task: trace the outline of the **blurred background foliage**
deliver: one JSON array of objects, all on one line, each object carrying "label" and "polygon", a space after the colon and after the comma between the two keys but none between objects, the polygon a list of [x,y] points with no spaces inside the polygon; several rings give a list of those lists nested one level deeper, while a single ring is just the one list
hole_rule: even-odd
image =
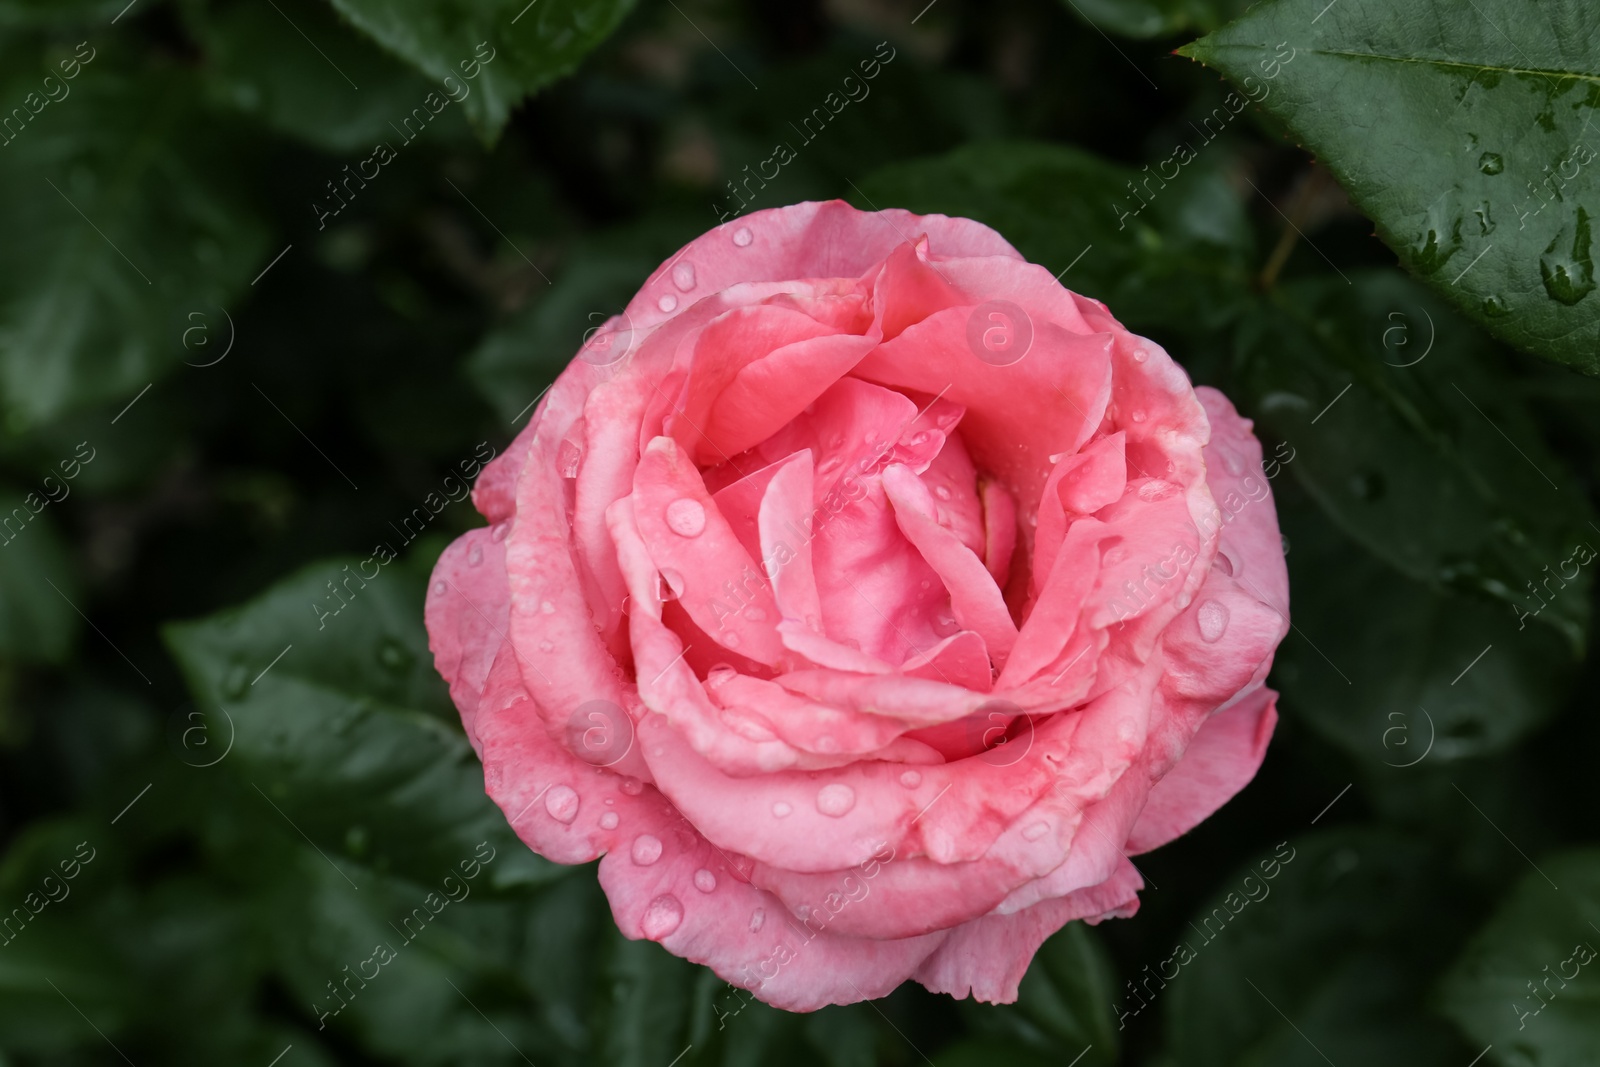
[{"label": "blurred background foliage", "polygon": [[[0,1064],[622,1064],[1026,1065],[1437,1064],[1571,1065],[1600,1063],[1600,973],[1573,946],[1600,944],[1591,619],[1597,464],[1596,381],[1503,347],[1404,271],[1334,178],[1286,136],[1297,116],[1248,107],[1157,189],[1147,176],[1227,100],[1227,83],[1171,50],[1243,14],[1240,0],[802,0],[790,3],[628,0],[0,0],[0,118],[26,107],[0,137],[0,788]],[[481,520],[453,502],[417,537],[399,524],[477,454],[503,447],[588,329],[617,311],[659,261],[740,203],[729,191],[866,59],[889,54],[878,75],[756,195],[752,208],[827,197],[977,217],[1233,397],[1264,438],[1291,564],[1295,624],[1273,672],[1283,718],[1258,780],[1200,829],[1139,861],[1148,883],[1137,919],[1065,929],[1041,950],[1013,1007],[955,1003],[909,984],[883,1000],[798,1017],[769,1009],[653,944],[620,938],[590,871],[552,866],[519,845],[494,807],[428,654],[420,607],[428,569],[447,540]],[[346,581],[383,543],[400,554],[364,586]],[[421,931],[399,925],[449,883],[458,887]],[[1235,42],[1289,5],[1277,0],[1228,30]],[[381,943],[392,947],[374,979],[348,983]]]}]

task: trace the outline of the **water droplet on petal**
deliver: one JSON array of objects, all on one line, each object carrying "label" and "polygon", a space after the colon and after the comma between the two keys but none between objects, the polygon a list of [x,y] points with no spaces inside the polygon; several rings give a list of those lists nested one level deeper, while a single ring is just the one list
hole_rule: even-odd
[{"label": "water droplet on petal", "polygon": [[684,581],[680,573],[669,568],[660,571],[658,586],[658,599],[664,602],[675,600],[681,596],[684,589]]},{"label": "water droplet on petal", "polygon": [[654,864],[661,857],[663,846],[660,839],[650,834],[642,834],[634,840],[631,849],[631,858],[636,865],[647,866]]},{"label": "water droplet on petal", "polygon": [[1036,840],[1048,833],[1050,828],[1048,823],[1044,822],[1036,822],[1025,828],[1022,832],[1022,836],[1027,840],[1031,841]]},{"label": "water droplet on petal", "polygon": [[1207,642],[1215,642],[1224,634],[1229,621],[1229,609],[1217,600],[1207,600],[1198,607],[1197,622],[1203,639]]},{"label": "water droplet on petal", "polygon": [[475,543],[471,547],[468,554],[468,561],[470,566],[477,566],[481,564],[483,559],[483,552],[481,544]]},{"label": "water droplet on petal", "polygon": [[503,542],[507,536],[510,528],[510,520],[493,525],[491,529],[491,540],[497,543]]},{"label": "water droplet on petal", "polygon": [[696,272],[694,266],[687,262],[679,262],[672,271],[672,279],[674,284],[680,291],[687,292],[694,288],[696,284]]},{"label": "water droplet on petal", "polygon": [[447,584],[442,580],[434,582],[433,589],[434,595],[442,595],[447,589]]},{"label": "water droplet on petal", "polygon": [[617,828],[620,822],[620,818],[616,812],[605,812],[598,821],[602,829],[613,830]]},{"label": "water droplet on petal", "polygon": [[558,447],[557,463],[560,474],[565,478],[574,478],[578,475],[583,455],[583,448],[571,440],[563,440]]},{"label": "water droplet on petal", "polygon": [[540,603],[540,611],[546,615],[552,615],[556,612],[556,608],[552,601],[545,600]]},{"label": "water droplet on petal", "polygon": [[663,312],[669,313],[675,310],[678,305],[678,300],[676,296],[669,293],[660,297],[657,303],[658,308]]},{"label": "water droplet on petal", "polygon": [[1146,361],[1148,357],[1148,353],[1142,346],[1137,348],[1134,354],[1134,358],[1136,362],[1142,363]]},{"label": "water droplet on petal", "polygon": [[817,794],[816,805],[818,811],[831,817],[841,817],[849,812],[856,804],[856,793],[850,786],[840,783],[833,783],[823,787]]},{"label": "water droplet on petal", "polygon": [[758,908],[753,911],[750,919],[748,928],[751,933],[758,932],[764,924],[765,918],[765,914],[763,909]]},{"label": "water droplet on petal", "polygon": [[548,791],[545,798],[545,808],[551,817],[563,823],[571,823],[577,814],[580,803],[579,795],[571,787],[564,785],[556,785]]},{"label": "water droplet on petal", "polygon": [[750,229],[746,227],[740,227],[734,233],[732,237],[733,243],[739,247],[747,247],[753,242],[753,235]]},{"label": "water droplet on petal", "polygon": [[947,501],[952,499],[953,493],[947,486],[940,485],[935,488],[935,494],[939,499]]},{"label": "water droplet on petal", "polygon": [[778,818],[783,818],[788,816],[793,811],[792,807],[788,802],[782,801],[778,801],[773,804],[771,809],[774,816]]},{"label": "water droplet on petal", "polygon": [[1146,413],[1141,409],[1135,409],[1131,414],[1132,422],[1139,423],[1145,421]]},{"label": "water droplet on petal", "polygon": [[1231,578],[1234,573],[1234,567],[1231,558],[1224,552],[1219,550],[1216,556],[1213,564],[1215,568]]},{"label": "water droplet on petal", "polygon": [[714,891],[717,885],[717,880],[714,874],[710,870],[702,868],[696,871],[693,877],[696,888],[702,892],[707,893]]},{"label": "water droplet on petal", "polygon": [[696,500],[685,497],[673,501],[666,508],[665,517],[667,524],[672,531],[680,536],[691,538],[700,535],[705,528],[706,518],[703,506]]},{"label": "water droplet on petal", "polygon": [[683,906],[675,896],[664,894],[652,900],[641,920],[641,930],[648,939],[658,941],[674,932],[681,924],[684,914]]},{"label": "water droplet on petal", "polygon": [[620,788],[623,793],[630,796],[637,796],[641,794],[643,790],[643,783],[639,780],[630,776],[631,777],[624,777],[621,783]]},{"label": "water droplet on petal", "polygon": [[908,770],[899,775],[899,780],[902,785],[907,788],[915,788],[921,784],[922,780],[922,776],[920,772],[913,770]]},{"label": "water droplet on petal", "polygon": [[540,651],[546,653],[553,651],[554,646],[553,642],[546,640],[540,642],[539,647]]}]

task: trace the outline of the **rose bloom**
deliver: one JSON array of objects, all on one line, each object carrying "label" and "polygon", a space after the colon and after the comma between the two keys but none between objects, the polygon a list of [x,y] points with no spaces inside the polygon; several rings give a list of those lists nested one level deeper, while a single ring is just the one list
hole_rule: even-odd
[{"label": "rose bloom", "polygon": [[432,650],[484,767],[487,791],[529,847],[560,864],[593,861],[622,933],[654,940],[777,1006],[798,1011],[883,996],[908,978],[957,997],[1010,1002],[1040,942],[1069,921],[1133,915],[1143,881],[1129,857],[1175,839],[1215,810],[1253,777],[1275,724],[1275,694],[1262,684],[1289,620],[1282,542],[1252,427],[1218,391],[1196,388],[1159,346],[1124,329],[1099,302],[1071,293],[986,226],[960,218],[856,210],[835,200],[754,213],[701,236],[657,270],[622,314],[587,339],[510,448],[479,477],[473,501],[492,525],[462,535],[439,559],[426,603]]}]

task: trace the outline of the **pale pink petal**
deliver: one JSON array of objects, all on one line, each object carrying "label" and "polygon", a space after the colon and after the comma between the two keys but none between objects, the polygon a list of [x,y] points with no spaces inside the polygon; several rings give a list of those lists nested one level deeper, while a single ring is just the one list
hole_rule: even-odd
[{"label": "pale pink petal", "polygon": [[775,665],[785,656],[775,627],[778,615],[771,589],[759,564],[750,557],[716,507],[692,463],[669,437],[654,438],[639,461],[634,480],[634,519],[652,560],[679,593],[679,602],[699,627],[721,644],[763,664]]},{"label": "pale pink petal", "polygon": [[932,992],[989,1003],[1013,1003],[1017,997],[1019,984],[1040,944],[1068,922],[1079,919],[1092,922],[1111,917],[1130,917],[1138,908],[1137,892],[1144,882],[1125,860],[1115,876],[1107,882],[1038,904],[1015,914],[984,916],[951,931],[939,949],[929,956],[918,970],[915,978]]},{"label": "pale pink petal", "polygon": [[1016,511],[1015,502],[1004,485],[997,481],[985,477],[980,479],[984,535],[984,563],[1002,590],[1007,586],[1012,570],[1011,565],[1017,538]]},{"label": "pale pink petal", "polygon": [[968,409],[960,429],[970,457],[991,477],[1004,483],[1024,511],[1024,526],[1039,499],[1053,454],[1076,451],[1100,425],[1111,391],[1111,338],[1104,335],[1080,336],[1049,322],[1034,322],[1029,354],[1009,365],[997,366],[979,359],[966,339],[969,308],[951,308],[928,317],[878,348],[855,368],[853,375],[866,380],[941,396]]},{"label": "pale pink petal", "polygon": [[951,598],[957,623],[980,634],[993,661],[1002,666],[1018,633],[1000,591],[980,558],[951,532],[935,521],[933,496],[919,478],[906,467],[891,464],[882,475],[883,486],[894,509],[894,517],[900,529],[939,576]]},{"label": "pale pink petal", "polygon": [[1208,718],[1188,746],[1181,761],[1151,788],[1146,804],[1127,841],[1127,850],[1134,854],[1151,850],[1183,834],[1210,816],[1255,777],[1276,723],[1275,692],[1262,687]]}]

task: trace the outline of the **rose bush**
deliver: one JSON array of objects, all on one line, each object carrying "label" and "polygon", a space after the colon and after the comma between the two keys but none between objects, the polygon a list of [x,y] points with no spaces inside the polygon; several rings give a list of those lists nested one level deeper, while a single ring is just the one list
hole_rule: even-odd
[{"label": "rose bush", "polygon": [[1157,344],[1126,332],[1100,303],[1069,292],[990,229],[965,219],[857,210],[837,201],[760,212],[703,235],[656,271],[622,314],[588,339],[510,448],[481,475],[473,499],[491,525],[459,538],[438,561],[426,606],[432,649],[484,766],[487,790],[532,849],[562,864],[594,860],[621,931],[655,940],[778,1006],[798,1010],[882,996],[908,977],[958,997],[1010,1001],[1039,943],[1069,920],[1132,915],[1143,883],[1128,857],[1184,834],[1251,780],[1277,718],[1264,678],[1287,625],[1287,578],[1275,513],[1250,426],[1217,391],[1198,390]]}]

